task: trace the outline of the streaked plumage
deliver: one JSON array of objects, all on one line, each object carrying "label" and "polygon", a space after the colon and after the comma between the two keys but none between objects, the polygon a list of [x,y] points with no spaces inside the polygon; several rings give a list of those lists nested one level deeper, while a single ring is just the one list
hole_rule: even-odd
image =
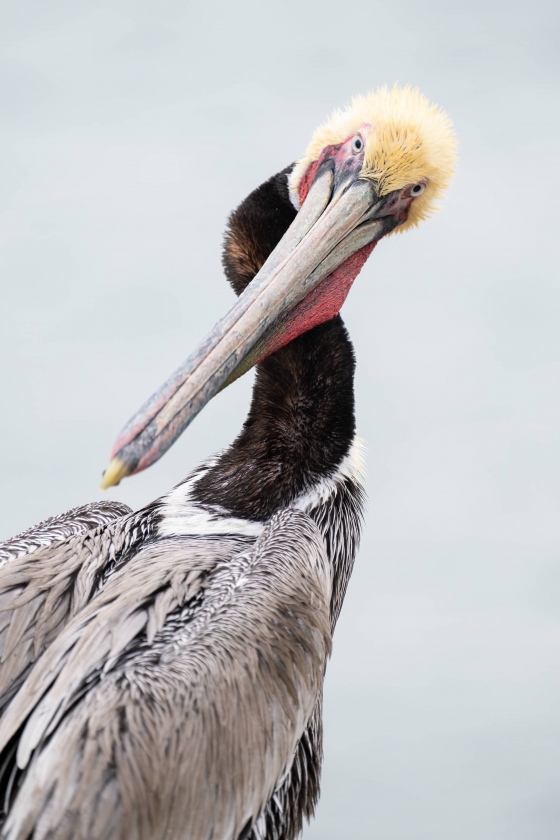
[{"label": "streaked plumage", "polygon": [[[364,498],[359,447],[355,434],[352,346],[337,310],[376,240],[405,221],[416,196],[406,186],[376,203],[381,220],[363,223],[358,254],[348,250],[323,283],[274,323],[248,348],[248,355],[220,373],[222,383],[232,381],[252,364],[258,364],[251,409],[240,435],[227,450],[200,467],[167,495],[134,513],[114,502],[79,508],[10,540],[0,552],[5,564],[0,571],[0,743],[6,815],[2,840],[117,840],[292,840],[313,811],[318,797],[322,747],[322,682],[331,641],[357,551]],[[338,196],[357,178],[373,147],[348,140],[311,157],[306,168],[289,167],[254,191],[232,215],[225,241],[224,268],[242,304],[255,276],[296,221],[296,206],[325,172]],[[181,431],[177,423],[170,431],[157,420],[174,396],[167,383],[120,435],[114,474],[126,475],[151,463]],[[433,131],[447,129],[440,112],[414,103]],[[397,116],[413,94],[393,96]],[[408,126],[401,147],[401,168],[412,162],[405,149]],[[359,194],[368,202],[371,189],[366,178]],[[354,119],[364,125],[362,100]],[[217,379],[203,399],[207,400],[220,387]],[[448,175],[449,160],[442,162],[442,184]]]},{"label": "streaked plumage", "polygon": [[78,534],[82,534],[98,526],[102,526],[131,512],[128,506],[118,502],[106,501],[104,502],[90,503],[70,510],[62,514],[54,516],[36,525],[0,544],[0,567],[20,556],[30,555],[34,552],[49,546],[53,548],[64,543]]},{"label": "streaked plumage", "polygon": [[[1,653],[8,657],[0,672],[0,702],[12,697],[14,675],[29,672],[21,665],[42,656],[25,685],[25,698],[7,707],[0,730],[14,732],[29,719],[18,747],[19,763],[24,765],[54,716],[64,716],[54,738],[39,753],[40,761],[32,763],[6,826],[5,837],[25,837],[26,820],[37,821],[44,805],[33,784],[40,777],[59,785],[60,811],[48,810],[49,818],[57,827],[55,837],[111,837],[125,823],[127,837],[187,837],[235,836],[261,816],[250,838],[288,837],[301,827],[301,804],[310,816],[317,795],[321,748],[320,696],[323,672],[333,626],[343,598],[358,541],[363,500],[358,449],[354,448],[339,470],[264,523],[229,516],[192,498],[193,487],[216,463],[200,468],[186,482],[146,509],[72,539],[63,553],[36,552],[28,563],[14,563],[3,570],[2,585],[13,607],[3,614],[7,632],[0,634]],[[220,760],[207,765],[237,781],[226,789],[229,809],[252,802],[251,813],[228,811],[224,819],[237,833],[229,834],[209,804],[203,808],[191,775],[188,790],[199,804],[188,835],[177,833],[184,822],[184,797],[166,799],[150,785],[155,811],[136,815],[141,825],[134,827],[126,799],[116,803],[104,742],[120,743],[119,731],[99,729],[84,738],[84,717],[110,723],[126,713],[125,730],[148,744],[124,755],[115,771],[133,803],[142,800],[159,743],[165,783],[193,759],[194,737],[189,728],[188,705],[197,703],[203,715],[200,734],[209,750],[220,744]],[[221,759],[225,734],[244,728],[241,744],[272,728],[259,706],[277,692],[293,725],[274,716],[274,727],[282,736],[270,779],[263,775],[260,752],[252,748],[231,767]],[[238,700],[232,717],[228,710],[233,691],[237,698],[234,664],[260,663],[244,688],[256,692]],[[107,797],[114,823],[99,823],[98,796]],[[263,781],[248,800],[238,783],[242,778]],[[164,759],[165,750],[174,753],[181,746],[189,751],[171,767]],[[94,762],[95,776],[82,778],[80,761]],[[294,657],[305,655],[305,668],[290,678]],[[167,683],[156,667],[161,660],[173,667]],[[80,805],[85,789],[94,800],[89,811]],[[70,708],[87,686],[87,703]],[[198,700],[187,678],[204,689]],[[72,756],[75,763],[68,768],[60,756]],[[49,796],[50,788],[42,784],[44,798]],[[48,686],[58,676],[58,688]]]}]

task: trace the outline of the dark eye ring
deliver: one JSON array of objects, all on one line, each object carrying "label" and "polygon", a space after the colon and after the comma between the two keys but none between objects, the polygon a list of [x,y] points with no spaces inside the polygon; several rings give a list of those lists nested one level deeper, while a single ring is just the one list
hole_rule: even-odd
[{"label": "dark eye ring", "polygon": [[420,195],[425,191],[426,187],[426,185],[422,183],[417,184],[411,188],[410,193],[411,196],[416,197]]},{"label": "dark eye ring", "polygon": [[352,141],[351,148],[352,152],[356,154],[362,151],[364,144],[363,140],[359,134],[354,136]]}]

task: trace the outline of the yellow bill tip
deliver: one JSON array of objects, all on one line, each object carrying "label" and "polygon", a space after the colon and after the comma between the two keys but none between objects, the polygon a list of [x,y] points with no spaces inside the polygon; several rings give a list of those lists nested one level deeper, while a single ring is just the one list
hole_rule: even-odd
[{"label": "yellow bill tip", "polygon": [[128,476],[131,472],[128,466],[123,461],[116,457],[111,462],[103,474],[101,485],[101,489],[105,490],[111,487],[119,484],[122,479]]}]

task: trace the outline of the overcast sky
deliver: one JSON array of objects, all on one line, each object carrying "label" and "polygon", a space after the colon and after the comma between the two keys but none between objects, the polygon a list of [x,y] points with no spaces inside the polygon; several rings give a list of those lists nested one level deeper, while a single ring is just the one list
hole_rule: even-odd
[{"label": "overcast sky", "polygon": [[[441,213],[415,231],[380,244],[358,279],[343,312],[358,352],[357,407],[360,432],[368,445],[369,505],[362,547],[338,628],[326,684],[326,727],[323,793],[315,823],[303,833],[305,840],[550,840],[560,837],[560,517],[560,396],[560,298],[557,237],[560,32],[558,2],[388,2],[357,0],[351,3],[254,0],[216,3],[181,0],[97,0],[93,3],[4,0],[0,12],[0,280],[2,289],[0,459],[0,538],[81,502],[102,498],[97,486],[116,434],[141,402],[177,366],[233,300],[220,266],[221,237],[227,214],[251,189],[301,155],[316,124],[356,93],[387,83],[413,83],[450,113],[461,145],[457,175]],[[138,507],[173,486],[200,459],[230,442],[244,419],[252,380],[248,376],[214,400],[161,462],[109,494]]]}]

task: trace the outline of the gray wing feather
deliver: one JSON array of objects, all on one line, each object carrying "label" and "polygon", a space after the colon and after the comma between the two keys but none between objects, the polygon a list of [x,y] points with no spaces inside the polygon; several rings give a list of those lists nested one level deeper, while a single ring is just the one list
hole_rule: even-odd
[{"label": "gray wing feather", "polygon": [[0,544],[0,567],[9,562],[23,555],[29,555],[41,548],[56,544],[60,544],[77,535],[106,524],[130,513],[131,509],[127,505],[111,501],[104,501],[80,506],[64,513],[50,518],[5,541]]},{"label": "gray wing feather", "polygon": [[[72,522],[64,520],[71,514],[64,514],[55,528],[39,527],[34,531],[38,536],[27,541],[26,545],[36,547],[13,558],[0,569],[0,712],[5,708],[32,664],[58,634],[72,616],[90,599],[95,577],[126,544],[134,525],[135,515],[130,516],[130,527],[121,527],[123,517],[129,509],[123,505],[111,504],[110,508],[85,513]],[[54,538],[45,546],[34,545],[40,539],[45,539],[48,532]],[[78,529],[74,536],[63,538],[62,532],[74,528]],[[15,537],[12,548],[24,542]],[[85,532],[78,530],[90,526]]]},{"label": "gray wing feather", "polygon": [[331,574],[323,539],[308,515],[292,510],[276,514],[252,548],[223,559],[207,556],[194,566],[180,540],[163,541],[139,553],[122,572],[117,572],[70,623],[39,660],[0,724],[1,748],[23,727],[16,758],[25,775],[1,835],[4,840],[51,838],[58,840],[163,840],[168,837],[195,840],[234,840],[257,821],[279,782],[290,769],[295,748],[307,726],[320,695],[325,664],[330,648]]}]

